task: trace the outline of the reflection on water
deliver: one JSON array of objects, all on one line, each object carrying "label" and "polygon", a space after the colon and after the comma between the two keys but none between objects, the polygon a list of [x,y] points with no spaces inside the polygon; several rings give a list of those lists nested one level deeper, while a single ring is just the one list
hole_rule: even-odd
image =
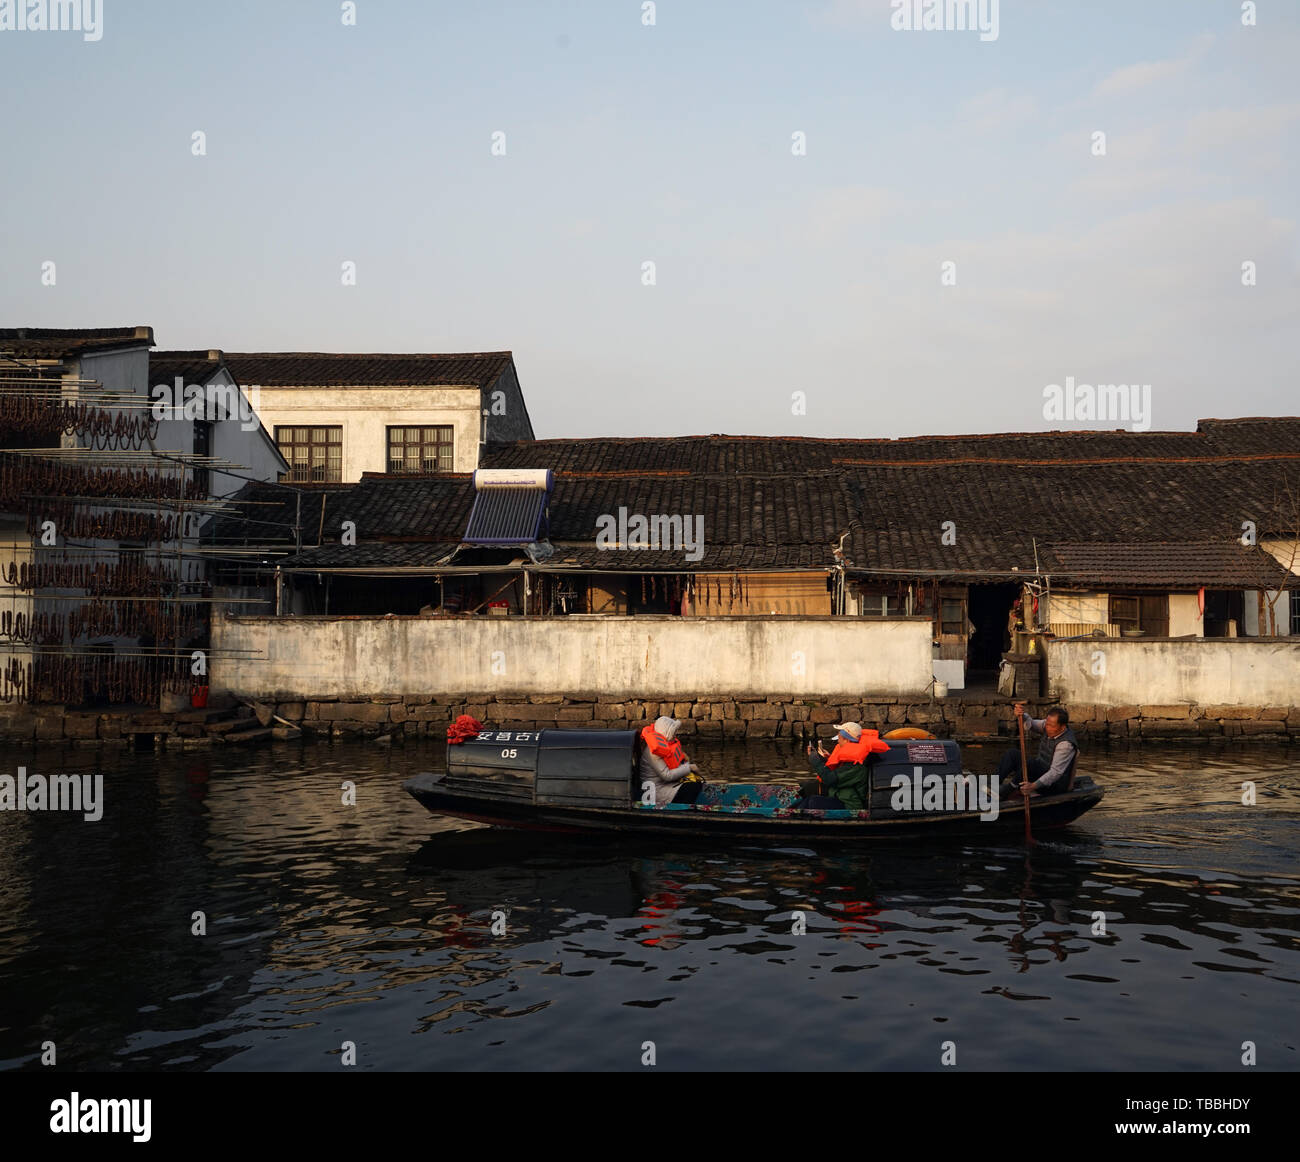
[{"label": "reflection on water", "polygon": [[[192,755],[109,755],[53,749],[9,757],[34,772],[103,771],[106,787],[105,819],[0,813],[0,1068],[34,1067],[43,1041],[55,1041],[61,1068],[337,1070],[343,1041],[355,1042],[359,1069],[640,1068],[642,1042],[654,1040],[660,1068],[938,1069],[942,1041],[956,1042],[960,1069],[1238,1069],[1242,1041],[1257,1043],[1260,1069],[1300,1068],[1294,1018],[1300,980],[1300,885],[1295,860],[1300,803],[1300,754],[1277,747],[1157,747],[1088,753],[1088,771],[1109,789],[1105,802],[1027,855],[1016,842],[919,842],[818,848],[573,838],[498,831],[431,817],[399,789],[402,778],[442,763],[434,746],[384,749],[358,744]],[[804,770],[801,752],[787,743],[693,748],[708,775],[743,781]],[[991,772],[999,749],[967,747],[968,767]],[[1242,780],[1258,784],[1257,806],[1241,805]],[[344,780],[356,783],[356,807],[342,804]],[[206,914],[207,935],[192,935],[195,912]]]}]

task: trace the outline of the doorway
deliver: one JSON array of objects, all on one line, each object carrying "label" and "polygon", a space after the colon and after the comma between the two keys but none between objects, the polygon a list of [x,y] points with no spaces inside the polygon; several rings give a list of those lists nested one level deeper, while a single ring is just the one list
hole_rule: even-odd
[{"label": "doorway", "polygon": [[1013,604],[1021,592],[1021,584],[1017,582],[991,584],[974,584],[969,587],[969,617],[975,629],[969,643],[967,659],[969,671],[973,674],[996,680],[1003,653],[1010,648],[1009,617]]}]

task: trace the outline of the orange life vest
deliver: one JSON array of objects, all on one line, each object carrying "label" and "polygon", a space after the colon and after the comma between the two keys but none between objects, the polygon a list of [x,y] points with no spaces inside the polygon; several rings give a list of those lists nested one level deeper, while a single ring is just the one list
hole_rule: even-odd
[{"label": "orange life vest", "polygon": [[889,750],[888,744],[880,740],[877,730],[863,730],[858,741],[854,742],[839,739],[824,765],[831,768],[842,762],[851,763],[865,763],[870,753],[882,753]]},{"label": "orange life vest", "polygon": [[683,747],[675,738],[671,740],[660,734],[651,723],[642,729],[641,734],[649,750],[665,762],[671,771],[687,762]]}]

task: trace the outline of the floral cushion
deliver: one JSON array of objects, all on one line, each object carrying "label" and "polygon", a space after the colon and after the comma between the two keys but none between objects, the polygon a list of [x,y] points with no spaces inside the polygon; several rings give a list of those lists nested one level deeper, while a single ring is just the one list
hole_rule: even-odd
[{"label": "floral cushion", "polygon": [[803,796],[796,784],[744,784],[706,783],[695,801],[697,807],[703,809],[722,807],[735,808],[790,808]]}]

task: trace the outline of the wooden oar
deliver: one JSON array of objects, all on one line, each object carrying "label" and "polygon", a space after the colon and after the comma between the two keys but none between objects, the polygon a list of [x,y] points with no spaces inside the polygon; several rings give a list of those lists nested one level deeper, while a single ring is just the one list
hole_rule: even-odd
[{"label": "wooden oar", "polygon": [[1031,831],[1030,810],[1030,794],[1023,790],[1024,785],[1028,783],[1026,743],[1023,713],[1017,716],[1019,731],[1020,751],[1022,775],[1022,797],[1024,802],[1025,835],[1026,845],[1031,846],[1035,844]]}]

